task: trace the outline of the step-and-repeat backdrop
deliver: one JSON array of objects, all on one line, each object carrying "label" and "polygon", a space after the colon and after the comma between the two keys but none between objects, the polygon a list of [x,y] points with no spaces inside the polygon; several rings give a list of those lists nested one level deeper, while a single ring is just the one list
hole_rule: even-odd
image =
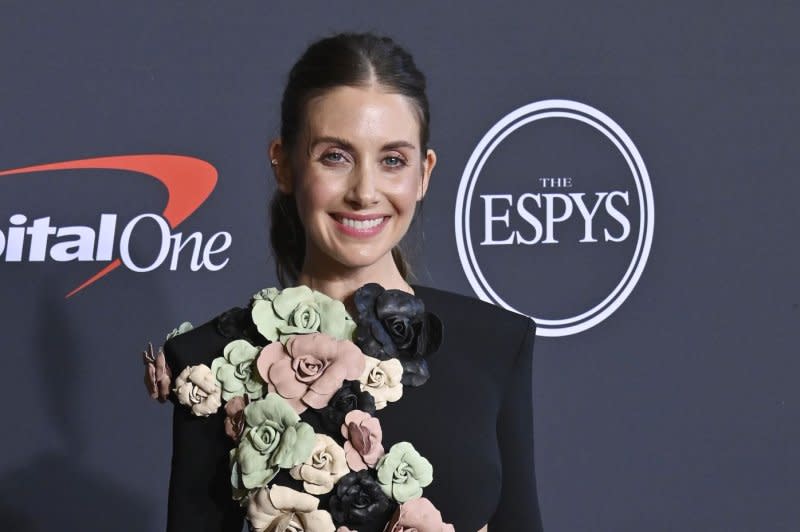
[{"label": "step-and-repeat backdrop", "polygon": [[534,317],[539,325],[534,364],[536,467],[545,529],[555,531],[792,531],[800,529],[797,507],[800,295],[798,276],[798,170],[799,9],[788,3],[574,3],[556,4],[315,2],[298,4],[205,2],[143,3],[11,3],[0,7],[0,320],[3,340],[1,397],[6,413],[0,452],[0,520],[3,530],[161,531],[165,524],[172,410],[145,395],[141,349],[185,320],[200,324],[276,281],[268,247],[267,203],[274,187],[265,148],[277,132],[281,91],[289,67],[311,41],[339,30],[370,30],[389,34],[408,47],[429,79],[433,143],[440,157],[420,219],[408,237],[419,282],[467,294]]}]

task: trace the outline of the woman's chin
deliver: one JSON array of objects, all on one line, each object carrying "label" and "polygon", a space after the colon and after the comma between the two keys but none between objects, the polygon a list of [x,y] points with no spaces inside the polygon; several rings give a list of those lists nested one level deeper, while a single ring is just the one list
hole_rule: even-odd
[{"label": "woman's chin", "polygon": [[373,246],[355,246],[344,252],[337,253],[334,258],[336,262],[344,268],[352,270],[368,268],[377,265],[388,256],[391,260],[391,248],[387,249],[383,248],[377,249]]}]

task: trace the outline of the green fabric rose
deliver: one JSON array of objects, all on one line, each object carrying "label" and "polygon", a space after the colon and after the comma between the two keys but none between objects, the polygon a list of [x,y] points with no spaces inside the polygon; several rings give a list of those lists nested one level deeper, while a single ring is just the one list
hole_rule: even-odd
[{"label": "green fabric rose", "polygon": [[183,322],[177,327],[167,334],[166,339],[167,340],[179,335],[189,331],[193,329],[193,326],[189,321]]},{"label": "green fabric rose", "polygon": [[308,286],[300,286],[287,288],[281,291],[274,289],[264,289],[255,295],[251,312],[252,318],[259,332],[270,341],[280,340],[283,344],[290,335],[320,332],[341,339],[350,340],[356,325],[347,312],[342,302],[333,299],[323,293],[311,290]]},{"label": "green fabric rose", "polygon": [[261,350],[245,340],[239,339],[228,343],[223,350],[223,356],[213,360],[211,367],[212,372],[222,387],[222,398],[227,401],[234,397],[247,395],[252,399],[259,399],[263,392],[263,384],[257,371],[254,371],[254,361]]},{"label": "green fabric rose", "polygon": [[410,442],[400,442],[393,445],[387,454],[380,459],[376,466],[378,483],[386,495],[401,503],[421,496],[423,487],[427,486],[433,481],[433,469],[431,463],[417,452]]},{"label": "green fabric rose", "polygon": [[254,489],[265,485],[274,478],[281,468],[290,468],[303,463],[310,457],[316,441],[314,430],[309,424],[300,421],[300,417],[288,403],[277,394],[270,394],[263,399],[251,403],[244,409],[244,417],[246,426],[239,445],[231,451],[232,467],[231,481],[234,488]]},{"label": "green fabric rose", "polygon": [[257,293],[253,295],[253,299],[269,300],[270,301],[281,291],[277,288],[273,287],[268,287],[270,288],[265,288],[261,290]]}]

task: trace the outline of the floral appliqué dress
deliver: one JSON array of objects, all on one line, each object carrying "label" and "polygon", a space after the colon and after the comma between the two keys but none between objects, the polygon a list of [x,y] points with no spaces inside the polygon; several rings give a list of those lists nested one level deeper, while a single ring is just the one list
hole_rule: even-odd
[{"label": "floral appliqu\u00e9 dress", "polygon": [[168,531],[240,531],[245,517],[251,530],[328,532],[475,531],[488,523],[490,531],[541,531],[533,461],[532,378],[533,321],[474,299],[427,287],[413,286],[415,295],[369,283],[354,293],[356,315],[351,317],[340,302],[303,286],[258,291],[245,308],[234,308],[195,329],[185,325],[172,332],[159,355],[147,354],[153,388],[170,381],[170,397],[176,404],[173,422],[173,455],[169,497]]}]

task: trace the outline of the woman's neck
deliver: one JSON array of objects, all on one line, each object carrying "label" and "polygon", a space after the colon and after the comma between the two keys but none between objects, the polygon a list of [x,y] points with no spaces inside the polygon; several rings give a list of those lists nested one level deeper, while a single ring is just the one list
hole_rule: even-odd
[{"label": "woman's neck", "polygon": [[356,268],[349,268],[328,264],[324,264],[320,261],[308,260],[304,263],[303,268],[298,277],[297,284],[302,284],[348,304],[353,293],[362,286],[369,283],[378,283],[386,289],[396,289],[414,294],[413,289],[400,273],[390,253],[372,265]]}]

